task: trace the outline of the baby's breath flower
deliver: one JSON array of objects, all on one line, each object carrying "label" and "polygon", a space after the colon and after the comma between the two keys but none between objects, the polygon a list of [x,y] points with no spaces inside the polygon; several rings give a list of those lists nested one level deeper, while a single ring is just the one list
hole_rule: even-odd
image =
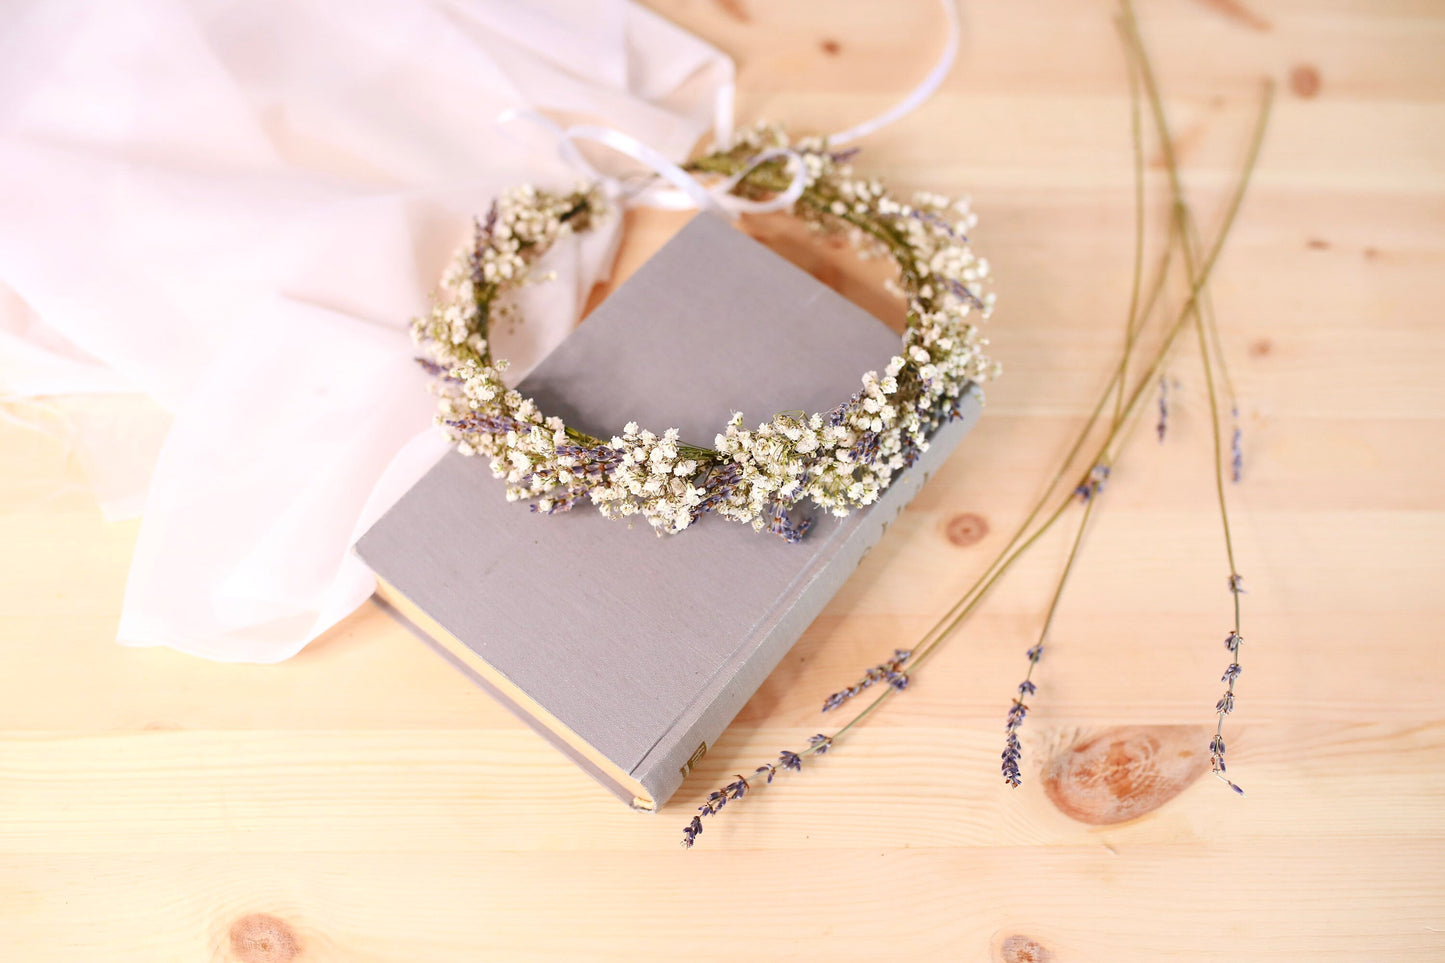
[{"label": "baby's breath flower", "polygon": [[[803,139],[791,148],[802,161],[805,188],[793,211],[812,227],[855,235],[862,254],[875,247],[899,264],[897,289],[909,304],[909,323],[899,350],[881,374],[868,371],[853,398],[827,413],[784,412],[749,429],[740,413],[733,416],[708,449],[684,443],[674,428],[657,435],[631,421],[606,442],[567,428],[502,382],[505,360],[492,358],[486,335],[491,325],[515,311],[515,290],[549,276],[531,272],[536,261],[557,240],[611,214],[599,188],[585,185],[566,193],[518,186],[499,197],[443,275],[441,293],[429,313],[415,320],[412,335],[427,355],[423,362],[434,376],[441,423],[463,454],[486,456],[510,500],[529,501],[538,513],[556,514],[587,498],[606,517],[645,517],[659,534],[679,533],[708,512],[796,542],[806,536],[813,519],[795,510],[805,503],[839,517],[873,504],[900,471],[913,463],[935,429],[960,413],[960,402],[999,372],[969,315],[992,310],[988,263],[971,252],[966,234],[976,221],[967,203],[924,192],[905,203],[887,194],[879,181],[861,179],[819,139]],[[732,143],[692,163],[698,174],[743,175],[733,191],[748,196],[780,192],[793,176],[782,157],[757,162],[760,152],[789,146],[779,128],[761,126],[740,132]]]}]

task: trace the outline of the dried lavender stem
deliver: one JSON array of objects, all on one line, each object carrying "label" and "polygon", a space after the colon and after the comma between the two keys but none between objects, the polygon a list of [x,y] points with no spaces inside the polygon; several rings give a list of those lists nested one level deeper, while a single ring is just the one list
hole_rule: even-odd
[{"label": "dried lavender stem", "polygon": [[[1142,278],[1145,240],[1145,187],[1143,137],[1137,72],[1132,67],[1128,70],[1130,94],[1132,143],[1134,164],[1135,238],[1132,288],[1129,308],[1126,318],[1126,335],[1124,352],[1120,363],[1112,422],[1113,429],[1117,430],[1120,420],[1129,361],[1142,320],[1139,316],[1139,304]],[[1168,239],[1172,242],[1172,231]]]},{"label": "dried lavender stem", "polygon": [[899,690],[891,688],[886,689],[870,703],[861,710],[848,722],[833,733],[831,740],[835,741],[848,731],[858,724],[881,705],[885,700]]},{"label": "dried lavender stem", "polygon": [[[1239,576],[1234,554],[1224,482],[1223,449],[1219,423],[1220,415],[1209,340],[1206,336],[1206,324],[1203,313],[1195,311],[1195,325],[1208,393],[1214,457],[1214,471],[1217,495],[1230,574],[1228,582],[1233,597],[1234,627],[1231,637],[1231,667],[1226,670],[1227,690],[1217,709],[1216,733],[1211,743],[1211,756],[1214,761],[1213,773],[1242,796],[1244,791],[1226,775],[1223,762],[1224,746],[1222,731],[1224,717],[1232,711],[1235,685],[1239,672],[1239,643],[1242,639]],[[1188,208],[1178,207],[1181,228],[1188,230],[1191,225]],[[1192,271],[1193,264],[1190,250],[1186,243],[1185,256],[1186,269]]]},{"label": "dried lavender stem", "polygon": [[[944,624],[963,609],[980,590],[985,591],[992,582],[987,580],[1001,566],[1011,564],[1013,550],[1048,503],[1051,495],[1066,475],[1093,431],[1111,394],[1118,388],[1121,392],[1126,369],[1127,358],[1122,358],[1102,390],[1083,428],[1031,509],[1016,529],[1010,539],[965,593],[920,640],[914,651],[927,644]],[[1170,241],[1161,257],[1147,298],[1140,314],[1140,325],[1152,314],[1162,292],[1174,252],[1172,231]]]},{"label": "dried lavender stem", "polygon": [[[1145,240],[1145,200],[1144,151],[1138,77],[1131,60],[1128,65],[1135,196],[1135,244],[1130,303],[1126,316],[1125,345],[1117,370],[1115,399],[1110,425],[1111,434],[1119,433],[1123,419],[1123,405],[1129,362],[1135,350],[1138,335],[1153,305],[1153,299],[1143,316],[1139,312]],[[1079,554],[1102,484],[1098,482],[1085,490],[1085,505],[1067,559],[1052,597],[1035,645],[1028,650],[1028,668],[1007,715],[1005,750],[1001,767],[1005,782],[1014,788],[1021,784],[1021,776],[1018,764],[1022,751],[1017,735],[1029,708],[1026,700],[1038,690],[1032,680],[1065,588]],[[1093,471],[1102,470],[1106,478],[1111,465],[1107,455]],[[1171,225],[1166,241],[1166,253],[1172,251],[1173,233]],[[1160,280],[1167,274],[1167,257]]]},{"label": "dried lavender stem", "polygon": [[[1005,545],[965,593],[920,640],[915,648],[910,670],[917,667],[919,656],[939,634],[948,632],[956,622],[949,623],[956,616],[966,616],[972,609],[972,602],[994,584],[993,576],[1011,565],[1014,557],[1026,548],[1054,522],[1053,517],[1044,523],[1044,528],[1016,552],[1015,548],[1049,502],[1050,497],[1073,465],[1096,425],[1111,394],[1122,381],[1125,370],[1125,359],[1121,359],[1112,376],[1103,388],[1083,428],[1036,502]],[[1164,286],[1174,249],[1172,239],[1161,258],[1153,284],[1141,315],[1144,320],[1151,316]],[[1069,503],[1067,498],[1056,514],[1060,514]]]},{"label": "dried lavender stem", "polygon": [[[1089,464],[1113,460],[1112,449],[1127,433],[1126,429],[1133,424],[1146,390],[1158,376],[1175,342],[1191,318],[1198,293],[1209,277],[1223,241],[1223,237],[1217,239],[1204,263],[1185,303],[1181,308],[1163,341],[1156,351],[1152,362],[1126,403],[1120,427],[1109,432]],[[983,577],[987,580],[973,589],[924,636],[932,641],[915,648],[912,663],[914,672],[939,643],[966,617],[981,598],[1018,556],[1035,542],[1062,514],[1072,502],[1071,492],[1047,520],[1015,551],[1003,559],[1006,550]],[[1114,387],[1112,378],[1096,409],[1101,411]],[[1088,429],[1093,423],[1092,419],[1071,453],[1076,453],[1087,439]],[[1021,537],[1027,523],[1042,507],[1043,499],[1021,528],[1014,539]],[[1237,191],[1241,196],[1248,182],[1247,175],[1238,186]],[[1232,217],[1223,228],[1227,233]]]},{"label": "dried lavender stem", "polygon": [[[1167,170],[1176,210],[1183,209],[1187,228],[1183,240],[1187,256],[1199,242],[1197,229],[1186,202],[1172,139],[1164,113],[1162,97],[1139,31],[1131,0],[1122,0],[1122,19],[1126,41],[1126,48],[1137,65],[1147,91],[1154,120],[1161,142],[1161,150]],[[1245,180],[1252,174],[1261,148],[1273,101],[1273,81],[1266,79],[1262,102],[1244,164]],[[1211,266],[1243,200],[1243,190],[1235,192],[1225,213],[1221,232],[1204,263]],[[1231,408],[1235,406],[1235,392],[1226,367],[1223,363],[1224,355],[1216,327],[1211,325],[1213,341]],[[1212,317],[1212,306],[1208,303],[1208,290],[1201,290],[1198,300],[1209,306],[1207,312]],[[1192,284],[1195,271],[1186,264]]]},{"label": "dried lavender stem", "polygon": [[[1014,550],[1009,551],[1023,536],[1030,522],[1042,508],[1045,500],[1085,442],[1113,387],[1112,379],[1100,399],[1093,416],[1038,505],[1016,532],[1009,544],[975,585],[924,637],[928,641],[914,648],[909,671],[911,676],[961,622],[967,618],[1018,557],[1025,552],[1054,525],[1073,502],[1072,493],[1062,499],[1050,516]],[[1190,296],[1176,318],[1144,377],[1132,393],[1119,421],[1111,429],[1096,454],[1095,464],[1110,458],[1110,450],[1136,422],[1145,390],[1157,375],[1177,338],[1191,317],[1190,310],[1197,294],[1207,280],[1222,244],[1222,237],[1216,243],[1197,282],[1192,284]],[[888,688],[833,734],[834,740],[859,723],[897,690]],[[1247,185],[1247,170],[1237,189],[1241,194]],[[1071,567],[1078,548],[1077,539],[1066,570]],[[1091,498],[1085,505],[1085,521],[1093,502]],[[811,754],[809,750],[802,750],[799,755]]]},{"label": "dried lavender stem", "polygon": [[967,604],[957,605],[923,636],[930,641],[917,647],[913,656],[911,672],[916,673],[919,667],[956,626],[969,616],[993,586],[1008,570],[1017,558],[1026,551],[1054,525],[1072,503],[1071,497],[1065,497],[1049,517],[1010,554],[969,591]]},{"label": "dried lavender stem", "polygon": [[[1216,486],[1226,549],[1231,575],[1238,575],[1234,554],[1225,493],[1223,462],[1223,445],[1219,426],[1220,410],[1213,363],[1211,359],[1212,350],[1207,337],[1207,327],[1202,312],[1196,309],[1194,316],[1210,407]],[[1187,208],[1178,207],[1178,214],[1182,229],[1187,229],[1192,220]],[[1186,244],[1184,253],[1185,269],[1193,275],[1193,258],[1190,246]],[[1238,629],[1238,609],[1236,592],[1236,629]]]},{"label": "dried lavender stem", "polygon": [[[1233,597],[1234,629],[1226,643],[1233,659],[1225,674],[1227,689],[1217,708],[1218,715],[1215,738],[1210,742],[1215,775],[1237,792],[1244,793],[1224,772],[1222,726],[1225,715],[1232,712],[1235,684],[1239,674],[1238,652],[1241,641],[1240,577],[1235,559],[1224,481],[1223,448],[1219,425],[1220,413],[1208,329],[1212,327],[1196,298],[1192,304],[1210,406],[1216,489],[1230,574],[1228,582]],[[1124,17],[1132,43],[1130,47],[1144,80],[1169,172],[1186,271],[1192,286],[1197,276],[1193,241],[1195,229],[1174,158],[1172,141],[1157,84],[1129,0],[1123,0]],[[1255,168],[1273,100],[1273,83],[1266,80],[1261,105],[1245,166],[1246,173]],[[1214,347],[1223,366],[1223,353],[1215,330]],[[1237,203],[1229,209],[1226,220],[1232,220]]]},{"label": "dried lavender stem", "polygon": [[1085,532],[1098,498],[1091,497],[1085,502],[1079,525],[1072,543],[1069,554],[1053,594],[1042,625],[1035,648],[1030,650],[1034,654],[1029,660],[1029,666],[1023,683],[1030,683],[1034,669],[1039,660],[1037,653],[1041,652],[1043,644],[1046,640],[1064,590],[1080,550]]},{"label": "dried lavender stem", "polygon": [[[1267,99],[1257,122],[1254,139],[1234,191],[1226,207],[1219,233],[1200,264],[1190,273],[1188,294],[1164,340],[1155,353],[1153,362],[1139,381],[1123,412],[1124,421],[1132,422],[1145,391],[1159,375],[1175,341],[1192,318],[1201,292],[1207,283],[1234,223],[1253,174],[1268,115]],[[1004,559],[1007,547],[991,568],[1003,565],[998,573],[972,590],[924,636],[931,641],[915,648],[912,663],[914,673],[933,651],[972,610],[1005,569],[1055,521],[1069,502],[1067,498],[1058,511],[1016,552]],[[1125,425],[1121,424],[1110,432],[1093,463],[1112,459],[1109,454],[1113,444],[1127,434]],[[1052,490],[1074,456],[1082,447],[1094,422],[1092,417],[1048,490]],[[1179,183],[1176,160],[1171,145],[1163,152],[1173,183]],[[1151,74],[1143,70],[1148,61],[1142,61],[1141,73],[1154,101],[1158,96]],[[1126,22],[1137,46],[1138,41],[1131,10],[1125,2]],[[1112,378],[1096,409],[1095,418],[1115,385]],[[1027,524],[1042,507],[1043,499],[1014,537],[1019,538]],[[1115,377],[1119,376],[1124,365],[1122,360]],[[1182,241],[1177,230],[1171,237]]]},{"label": "dried lavender stem", "polygon": [[[1237,411],[1238,407],[1237,397],[1232,378],[1229,372],[1210,292],[1206,289],[1202,294],[1200,302],[1201,313],[1209,335],[1217,364],[1217,368],[1224,391],[1224,396],[1230,410]],[[1193,245],[1197,248],[1201,245],[1197,225],[1191,215],[1190,219],[1190,234]]]}]

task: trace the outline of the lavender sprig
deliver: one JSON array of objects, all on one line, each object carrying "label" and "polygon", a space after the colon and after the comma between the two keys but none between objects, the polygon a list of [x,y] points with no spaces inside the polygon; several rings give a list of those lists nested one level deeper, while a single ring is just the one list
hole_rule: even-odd
[{"label": "lavender sprig", "polygon": [[961,282],[948,278],[948,286],[952,293],[962,301],[967,302],[979,310],[984,310],[986,306],[984,301],[972,290]]},{"label": "lavender sprig", "polygon": [[862,433],[852,447],[847,450],[855,462],[866,465],[871,465],[876,459],[880,451],[880,437],[878,432],[870,430]]},{"label": "lavender sprig", "polygon": [[[713,816],[722,810],[728,802],[740,800],[756,787],[742,775],[737,773],[734,780],[709,794],[684,829],[681,845],[690,849],[704,830],[703,818]],[[831,736],[820,733],[810,737],[808,746],[796,751],[780,750],[777,763],[766,763],[754,769],[754,777],[763,776],[762,785],[770,785],[780,771],[801,772],[803,767],[803,758],[814,755],[821,756],[828,752],[836,738],[843,730]]]},{"label": "lavender sprig", "polygon": [[826,699],[821,711],[826,712],[834,710],[876,683],[885,682],[892,687],[899,690],[905,689],[910,679],[902,666],[911,656],[911,650],[896,649],[891,659],[866,670],[864,676],[852,686],[834,693]]},{"label": "lavender sprig", "polygon": [[531,505],[529,510],[533,513],[552,515],[559,514],[571,511],[584,496],[581,492],[548,498]]},{"label": "lavender sprig", "polygon": [[945,219],[930,211],[910,209],[907,216],[923,221],[935,227],[956,241],[968,241],[967,236],[957,231],[954,226]]},{"label": "lavender sprig", "polygon": [[694,518],[708,512],[714,511],[734,494],[742,478],[742,467],[735,462],[730,461],[720,466],[712,466],[701,485],[705,496],[693,510]]},{"label": "lavender sprig", "polygon": [[813,516],[807,516],[796,522],[790,517],[787,505],[775,500],[769,513],[767,528],[769,532],[780,537],[790,544],[795,544],[801,541],[814,524]]},{"label": "lavender sprig", "polygon": [[[1077,560],[1084,536],[1097,501],[1095,497],[1102,488],[1110,473],[1108,465],[1100,462],[1091,470],[1087,493],[1083,497],[1085,505],[1067,560],[1059,578],[1036,643],[1026,651],[1029,667],[1007,714],[1005,747],[1002,756],[1002,772],[1005,783],[1016,789],[1021,783],[1019,764],[1022,752],[1017,733],[1030,709],[1024,699],[1036,693],[1036,686],[1032,679],[1033,672],[1043,653],[1044,645],[1070,575]],[[1118,431],[1119,415],[1116,408],[1115,431]],[[1132,338],[1129,338],[1127,351],[1132,349]]]},{"label": "lavender sprig", "polygon": [[1085,477],[1074,490],[1074,494],[1079,497],[1081,501],[1088,502],[1104,488],[1111,473],[1111,467],[1106,464],[1100,463],[1094,465]]},{"label": "lavender sprig", "polygon": [[[1045,641],[1079,552],[1093,509],[1111,474],[1110,445],[1123,429],[1126,411],[1133,409],[1149,376],[1145,376],[1126,410],[1125,393],[1130,361],[1136,348],[1139,332],[1152,310],[1172,256],[1174,235],[1170,232],[1158,282],[1146,305],[1141,306],[1145,237],[1144,149],[1137,79],[1130,70],[1131,127],[1133,154],[1135,234],[1131,294],[1126,318],[1124,347],[1113,385],[1114,402],[1108,439],[1085,479],[1073,491],[1086,504],[1066,563],[1061,573],[1036,643],[1026,653],[1030,665],[1006,716],[1005,746],[1001,756],[1001,769],[1005,783],[1015,789],[1022,783],[1019,763],[1023,754],[1018,732],[1029,710],[1026,699],[1037,691],[1032,675],[1043,654]],[[1151,372],[1161,365],[1169,347],[1167,342]],[[1102,399],[1094,417],[1102,410]]]},{"label": "lavender sprig", "polygon": [[485,431],[489,432],[528,431],[532,426],[507,415],[499,415],[472,413],[462,418],[443,421],[445,425],[465,431]]},{"label": "lavender sprig", "polygon": [[1018,695],[1014,700],[1006,716],[1006,733],[1005,748],[1002,754],[1002,771],[1006,784],[1016,788],[1021,784],[1021,776],[1018,764],[1021,758],[1021,747],[1017,733],[1029,709],[1024,699],[1036,693],[1036,687],[1031,678],[1034,667],[1040,660],[1043,650],[1043,644],[1036,644],[1027,651],[1029,668],[1024,680],[1018,685]]},{"label": "lavender sprig", "polygon": [[459,383],[461,379],[455,377],[450,374],[450,369],[423,357],[415,357],[413,360],[431,376],[441,378],[452,383]]},{"label": "lavender sprig", "polygon": [[[1234,710],[1234,686],[1240,674],[1238,653],[1242,638],[1240,602],[1242,580],[1236,564],[1225,488],[1219,400],[1214,368],[1216,358],[1222,382],[1237,420],[1237,411],[1211,306],[1207,297],[1193,299],[1190,305],[1197,332],[1210,405],[1216,490],[1230,575],[1227,582],[1233,598],[1234,626],[1225,642],[1233,657],[1224,677],[1229,688],[1216,705],[1217,725],[1210,747],[1213,773],[1241,796],[1244,791],[1226,775],[1222,732],[1223,718]],[[1123,0],[1123,19],[1135,63],[1147,91],[1159,140],[1166,160],[1174,202],[1174,209],[1188,281],[1195,290],[1200,290],[1200,272],[1194,252],[1195,225],[1187,205],[1173,150],[1173,141],[1164,112],[1163,103],[1129,0]],[[1268,81],[1245,168],[1252,171],[1259,153],[1272,102],[1273,86]],[[1232,473],[1237,481],[1243,463],[1237,423],[1232,446]],[[1237,196],[1227,215],[1231,220],[1239,204]],[[1204,264],[1210,265],[1217,245]]]},{"label": "lavender sprig", "polygon": [[1158,439],[1161,444],[1165,442],[1169,412],[1167,376],[1161,376],[1159,382],[1158,413],[1158,420],[1156,428]]},{"label": "lavender sprig", "polygon": [[1227,687],[1225,692],[1216,705],[1215,710],[1218,716],[1215,734],[1210,743],[1211,764],[1212,772],[1235,792],[1243,796],[1245,791],[1227,776],[1224,757],[1225,745],[1222,735],[1222,728],[1225,716],[1233,713],[1235,698],[1235,683],[1243,672],[1239,660],[1239,651],[1244,640],[1238,629],[1238,596],[1243,593],[1242,577],[1233,573],[1228,580],[1229,589],[1235,600],[1236,618],[1236,628],[1229,633],[1225,640],[1225,646],[1231,654],[1231,660],[1221,678]]},{"label": "lavender sprig", "polygon": [[1233,422],[1233,428],[1231,444],[1231,468],[1232,482],[1237,484],[1241,481],[1244,462],[1242,446],[1242,431],[1239,424],[1239,412],[1237,407],[1233,407],[1231,411]]},{"label": "lavender sprig", "polygon": [[499,214],[498,201],[492,200],[485,222],[473,217],[473,246],[468,259],[470,274],[479,298],[484,296],[493,286],[485,277],[483,266],[483,253],[490,242]]}]

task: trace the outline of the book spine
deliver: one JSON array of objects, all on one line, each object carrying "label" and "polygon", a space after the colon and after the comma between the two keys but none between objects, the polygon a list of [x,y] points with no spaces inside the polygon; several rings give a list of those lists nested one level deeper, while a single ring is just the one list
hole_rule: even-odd
[{"label": "book spine", "polygon": [[731,671],[720,672],[716,682],[631,773],[650,791],[659,809],[680,786],[691,769],[712,747],[743,706],[821,612],[936,469],[946,461],[976,421],[981,407],[972,393],[963,402],[961,417],[940,426],[914,465],[896,477],[879,499],[836,536],[831,551],[824,554],[796,585],[793,595],[782,603],[775,617],[760,624],[764,627],[752,644],[743,646]]}]

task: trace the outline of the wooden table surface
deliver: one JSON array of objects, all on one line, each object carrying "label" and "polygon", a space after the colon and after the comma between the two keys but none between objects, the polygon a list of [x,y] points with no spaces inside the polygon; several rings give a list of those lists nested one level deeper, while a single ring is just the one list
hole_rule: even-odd
[{"label": "wooden table surface", "polygon": [[[1213,295],[1243,407],[1247,479],[1232,489],[1249,640],[1229,754],[1246,799],[1205,775],[1167,799],[1170,778],[1197,773],[1224,662],[1228,599],[1197,358],[1184,351],[1171,367],[1174,420],[1162,447],[1146,425],[1122,459],[1061,610],[1025,735],[1024,787],[1011,792],[998,777],[1004,713],[1067,546],[1046,541],[909,689],[826,759],[717,817],[693,852],[678,848],[679,829],[705,791],[819,729],[819,699],[924,629],[972,579],[1027,509],[1104,380],[1127,306],[1132,229],[1128,90],[1107,2],[966,3],[966,42],[946,88],[913,116],[871,139],[858,163],[900,186],[971,192],[982,220],[974,241],[994,262],[1001,297],[990,335],[1007,368],[979,428],[867,560],[659,817],[631,814],[369,604],[289,663],[227,666],[113,643],[135,524],[105,524],[62,442],[0,422],[0,958],[17,961],[839,960],[1445,960],[1445,709],[1441,706],[1445,601],[1445,341],[1440,280],[1445,258],[1445,5],[1418,0],[1143,0],[1140,19],[1162,73],[1188,183],[1208,225],[1241,157],[1261,76],[1278,79],[1280,95],[1255,185],[1218,272]],[[935,3],[664,0],[656,8],[737,57],[740,116],[838,130],[885,107],[922,74],[940,39]],[[1081,746],[1092,763],[1074,784],[1047,793],[1040,769],[1068,764]],[[640,218],[624,258],[634,265],[670,222]],[[1149,169],[1151,199],[1166,199],[1162,169]],[[1112,805],[1144,814],[1106,824]]]}]

